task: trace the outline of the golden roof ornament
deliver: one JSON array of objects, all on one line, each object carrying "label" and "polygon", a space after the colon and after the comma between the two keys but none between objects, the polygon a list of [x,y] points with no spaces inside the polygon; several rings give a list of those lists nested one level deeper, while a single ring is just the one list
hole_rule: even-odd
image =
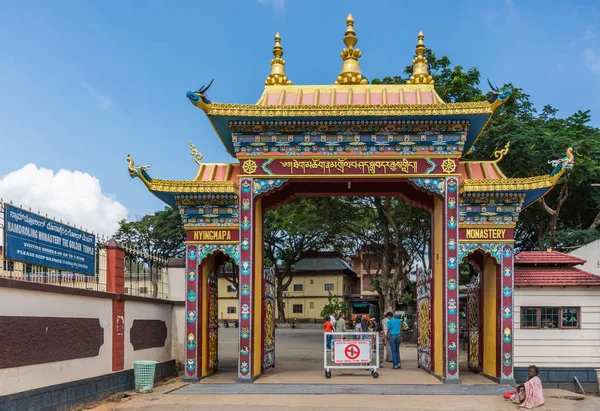
[{"label": "golden roof ornament", "polygon": [[271,60],[271,71],[265,82],[265,86],[274,85],[292,85],[292,83],[287,77],[285,71],[285,60],[281,59],[284,53],[283,49],[281,45],[281,38],[279,33],[276,33],[274,38],[275,42],[273,49],[273,54],[275,58]]},{"label": "golden roof ornament", "polygon": [[407,84],[433,84],[434,81],[428,71],[428,64],[425,55],[426,48],[424,42],[424,35],[421,30],[418,35],[418,42],[416,48],[416,56],[413,60],[413,71],[409,81],[408,80]]},{"label": "golden roof ornament", "polygon": [[354,48],[358,41],[354,27],[354,20],[351,14],[349,14],[346,21],[347,23],[347,28],[345,32],[344,43],[347,47],[342,50],[341,55],[343,62],[341,72],[334,84],[338,85],[353,84],[367,84],[367,80],[362,75],[360,69],[360,64],[358,61],[362,54],[358,48]]},{"label": "golden roof ornament", "polygon": [[203,157],[203,155],[199,153],[199,151],[195,148],[194,144],[190,141],[189,140],[190,149],[191,149],[190,153],[194,159],[194,162],[195,160],[196,164],[201,165],[201,161]]}]

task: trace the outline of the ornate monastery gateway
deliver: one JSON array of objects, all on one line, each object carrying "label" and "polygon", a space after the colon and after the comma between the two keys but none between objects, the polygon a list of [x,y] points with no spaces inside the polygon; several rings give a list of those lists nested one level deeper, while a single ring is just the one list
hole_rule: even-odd
[{"label": "ornate monastery gateway", "polygon": [[228,153],[238,161],[227,164],[207,164],[191,142],[192,155],[199,168],[192,180],[162,180],[151,178],[145,166],[137,166],[128,156],[130,177],[138,177],[154,195],[181,212],[187,233],[186,330],[186,379],[195,380],[211,374],[218,367],[217,346],[218,339],[215,270],[229,259],[239,266],[240,306],[238,381],[252,381],[275,364],[274,295],[273,272],[263,268],[263,216],[266,211],[297,196],[397,195],[432,212],[432,272],[418,277],[419,366],[448,383],[460,382],[458,366],[458,262],[467,258],[480,272],[477,289],[484,297],[477,316],[477,331],[471,341],[469,364],[502,382],[514,382],[512,357],[513,303],[513,234],[520,211],[548,192],[566,170],[573,167],[571,150],[550,175],[527,178],[506,178],[499,166],[509,147],[494,153],[494,161],[469,161],[465,159],[495,110],[510,97],[510,90],[496,90],[488,102],[445,103],[436,92],[428,71],[423,33],[419,33],[410,81],[402,85],[370,85],[361,74],[353,17],[348,16],[340,72],[331,85],[295,86],[286,76],[280,36],[276,34],[270,73],[265,82],[265,90],[256,104],[216,104],[207,99],[208,86],[186,94],[190,102],[204,112]]}]

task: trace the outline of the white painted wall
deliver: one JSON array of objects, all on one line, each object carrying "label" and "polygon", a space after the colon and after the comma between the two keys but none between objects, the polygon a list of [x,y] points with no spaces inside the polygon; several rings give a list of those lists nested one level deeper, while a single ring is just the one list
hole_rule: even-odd
[{"label": "white painted wall", "polygon": [[[172,327],[171,323],[172,313],[172,305],[168,304],[157,304],[149,302],[125,301],[125,342],[124,365],[125,369],[129,369],[133,368],[132,361],[143,360],[153,360],[159,362],[171,360],[171,340]],[[165,321],[167,328],[167,335],[164,346],[134,351],[130,339],[130,332],[134,319],[143,320],[158,320]]]},{"label": "white painted wall", "polygon": [[169,300],[176,301],[185,301],[186,273],[185,274],[186,269],[182,267],[169,267],[167,272],[168,292],[168,296]]},{"label": "white painted wall", "polygon": [[577,267],[586,271],[600,276],[600,240],[597,240],[586,245],[572,251],[568,254],[581,258],[587,261],[584,265]]},{"label": "white painted wall", "polygon": [[[4,395],[111,373],[112,369],[112,299],[95,298],[9,288],[0,288],[0,315],[13,316],[66,317],[99,318],[104,331],[104,343],[101,347],[98,356],[94,357],[4,369],[0,369],[0,395]],[[10,332],[10,330],[0,330],[0,332]]]},{"label": "white painted wall", "polygon": [[171,343],[171,352],[172,358],[179,362],[183,363],[185,354],[186,330],[186,317],[185,319],[186,312],[184,306],[173,306],[171,324],[172,322]]},{"label": "white painted wall", "polygon": [[[515,305],[514,316],[514,367],[525,367],[533,364],[539,367],[583,367],[600,368],[600,287],[519,287],[514,290]],[[581,328],[565,330],[557,329],[520,329],[521,307],[547,307],[581,307],[580,316]]]}]

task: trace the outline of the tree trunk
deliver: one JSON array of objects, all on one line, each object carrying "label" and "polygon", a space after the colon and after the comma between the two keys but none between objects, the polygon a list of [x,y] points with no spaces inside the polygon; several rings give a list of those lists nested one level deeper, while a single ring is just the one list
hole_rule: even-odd
[{"label": "tree trunk", "polygon": [[278,285],[276,289],[276,296],[279,321],[281,322],[285,322],[285,314],[283,298],[283,288]]}]

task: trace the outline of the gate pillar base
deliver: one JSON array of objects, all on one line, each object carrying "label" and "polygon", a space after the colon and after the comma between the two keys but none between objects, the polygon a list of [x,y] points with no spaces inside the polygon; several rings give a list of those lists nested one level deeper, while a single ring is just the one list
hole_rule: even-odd
[{"label": "gate pillar base", "polygon": [[192,383],[200,381],[200,378],[196,377],[191,377],[185,376],[182,378],[182,382],[187,382]]},{"label": "gate pillar base", "polygon": [[430,374],[440,381],[445,384],[452,385],[457,384],[461,384],[461,382],[460,378],[449,378],[443,377],[437,374],[433,373]]},{"label": "gate pillar base", "polygon": [[262,376],[262,373],[251,378],[238,378],[234,381],[237,383],[253,383]]},{"label": "gate pillar base", "polygon": [[499,379],[499,384],[510,385],[514,385],[516,384],[516,380],[513,378],[503,378]]}]

